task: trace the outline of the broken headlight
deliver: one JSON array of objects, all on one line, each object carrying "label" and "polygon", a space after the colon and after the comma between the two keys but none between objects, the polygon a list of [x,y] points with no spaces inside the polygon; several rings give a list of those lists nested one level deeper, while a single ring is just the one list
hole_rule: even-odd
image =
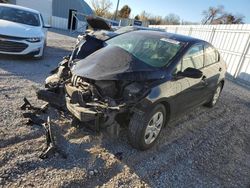
[{"label": "broken headlight", "polygon": [[127,100],[132,100],[136,99],[141,96],[143,88],[144,88],[142,84],[136,82],[131,84],[130,84],[124,88],[123,97]]}]

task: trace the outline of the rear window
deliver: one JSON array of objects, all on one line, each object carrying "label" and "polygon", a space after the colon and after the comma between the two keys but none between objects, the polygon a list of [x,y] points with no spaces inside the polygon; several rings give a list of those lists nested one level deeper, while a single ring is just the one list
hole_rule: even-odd
[{"label": "rear window", "polygon": [[218,53],[214,48],[210,46],[206,46],[205,49],[205,66],[210,65],[217,62],[218,60]]},{"label": "rear window", "polygon": [[40,24],[39,15],[35,13],[23,10],[10,7],[1,7],[0,5],[0,19],[9,21],[24,24],[34,26],[40,26]]}]

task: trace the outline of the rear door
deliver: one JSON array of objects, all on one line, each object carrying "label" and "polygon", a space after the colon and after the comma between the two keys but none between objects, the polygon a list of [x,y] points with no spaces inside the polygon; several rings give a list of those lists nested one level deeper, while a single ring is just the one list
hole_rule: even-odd
[{"label": "rear door", "polygon": [[211,97],[216,88],[222,69],[219,62],[219,54],[215,48],[208,44],[207,43],[204,47],[205,56],[204,67],[202,70],[205,77],[208,85],[207,92],[207,101]]}]

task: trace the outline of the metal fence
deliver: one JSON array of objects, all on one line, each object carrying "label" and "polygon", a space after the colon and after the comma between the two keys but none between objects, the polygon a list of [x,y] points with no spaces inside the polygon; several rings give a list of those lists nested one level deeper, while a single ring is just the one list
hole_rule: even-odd
[{"label": "metal fence", "polygon": [[172,25],[149,25],[152,27],[164,29],[168,32],[191,36],[197,38],[210,42],[212,44],[219,50],[222,57],[226,62],[228,67],[227,72],[233,77],[244,81],[248,84],[250,84],[250,24],[242,24],[238,25],[180,25],[176,26]]}]

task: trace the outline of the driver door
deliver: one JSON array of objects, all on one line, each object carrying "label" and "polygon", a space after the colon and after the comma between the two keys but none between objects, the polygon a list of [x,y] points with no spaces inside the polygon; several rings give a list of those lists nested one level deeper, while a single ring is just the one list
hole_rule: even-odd
[{"label": "driver door", "polygon": [[179,63],[176,68],[173,84],[175,89],[176,94],[173,101],[174,111],[175,114],[181,114],[187,111],[196,106],[200,105],[203,101],[204,96],[207,85],[204,79],[204,77],[200,78],[192,78],[181,76],[178,75],[178,72],[182,72],[187,68],[191,67],[192,68],[198,69],[202,69],[204,65],[204,55],[203,44],[196,44],[190,48],[188,52],[184,55],[182,59]]}]

